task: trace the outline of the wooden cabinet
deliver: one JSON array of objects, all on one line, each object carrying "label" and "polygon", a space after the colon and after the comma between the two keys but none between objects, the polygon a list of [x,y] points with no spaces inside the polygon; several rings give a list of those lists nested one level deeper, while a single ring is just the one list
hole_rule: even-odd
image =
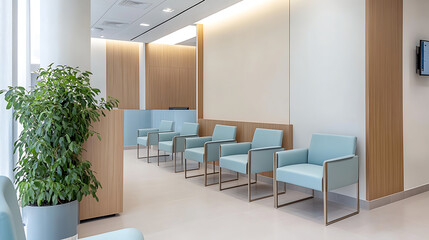
[{"label": "wooden cabinet", "polygon": [[103,187],[97,191],[99,202],[90,196],[85,197],[80,204],[80,220],[84,220],[99,217],[110,215],[117,214],[123,211],[123,157],[124,135],[124,110],[113,110],[109,112],[105,111],[106,117],[102,117],[101,121],[93,124],[93,128],[96,132],[100,133],[101,141],[96,136],[90,137],[84,146],[86,153],[84,150],[82,157],[91,162],[93,171],[95,171],[95,175]]}]

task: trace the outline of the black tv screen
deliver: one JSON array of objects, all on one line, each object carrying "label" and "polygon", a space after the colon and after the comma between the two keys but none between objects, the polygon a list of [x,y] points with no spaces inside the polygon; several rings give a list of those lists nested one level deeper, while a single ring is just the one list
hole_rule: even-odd
[{"label": "black tv screen", "polygon": [[420,70],[420,75],[427,76],[429,76],[429,41],[423,40],[421,40],[420,43],[420,57],[419,62],[420,62],[419,66]]}]

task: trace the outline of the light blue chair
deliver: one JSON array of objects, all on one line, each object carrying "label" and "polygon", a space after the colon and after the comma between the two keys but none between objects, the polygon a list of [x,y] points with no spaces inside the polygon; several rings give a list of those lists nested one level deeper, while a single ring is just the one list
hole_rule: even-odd
[{"label": "light blue chair", "polygon": [[[252,142],[229,144],[225,144],[221,145],[220,150],[219,184],[219,191],[248,185],[248,200],[249,202],[273,196],[272,194],[270,195],[254,199],[251,198],[251,184],[255,184],[257,181],[257,173],[267,172],[273,170],[273,155],[275,152],[285,150],[282,148],[283,130],[274,130],[257,128],[255,130]],[[228,182],[226,181],[222,182],[222,169],[224,168],[233,171],[237,173],[237,179],[232,180],[238,180],[239,173],[246,174],[248,175],[248,183],[246,184],[238,185],[226,188],[222,188],[222,183]],[[255,173],[255,182],[251,183],[251,174]]]},{"label": "light blue chair", "polygon": [[193,123],[183,122],[182,128],[180,132],[161,133],[159,134],[158,157],[158,167],[159,165],[159,161],[160,153],[159,155],[160,150],[166,152],[171,153],[174,157],[174,165],[175,173],[182,172],[184,171],[177,171],[177,165],[176,161],[177,157],[177,153],[181,153],[182,157],[181,158],[183,163],[183,156],[185,141],[186,138],[193,137],[198,137],[199,125],[198,123]]},{"label": "light blue chair", "polygon": [[[314,190],[323,192],[324,206],[324,216],[325,226],[359,213],[359,163],[358,156],[355,155],[356,149],[357,138],[353,136],[345,136],[322,134],[313,134],[309,149],[297,149],[275,153],[274,168],[273,184],[274,186],[274,205],[276,208],[287,205],[314,197]],[[328,191],[357,183],[356,211],[343,217],[328,222],[327,195]],[[277,186],[277,182],[289,183],[303,187],[312,189],[313,195],[309,197],[280,205],[278,203]]]},{"label": "light blue chair", "polygon": [[[204,176],[205,186],[213,185],[218,183],[207,184],[207,176],[209,175],[216,174],[214,162],[219,160],[219,145],[227,143],[232,143],[236,142],[236,135],[237,127],[235,126],[216,125],[214,129],[212,137],[186,138],[185,143],[185,150],[184,154],[185,164],[184,170],[185,172],[185,178],[190,178]],[[202,174],[191,176],[187,176],[187,160],[192,160],[198,162],[198,170],[202,162],[204,165],[204,174]],[[213,163],[213,173],[207,173],[207,166],[209,162]]]},{"label": "light blue chair", "polygon": [[[159,136],[158,134],[162,132],[172,132],[174,129],[174,122],[172,121],[162,120],[160,124],[159,128],[138,129],[137,132],[137,157],[138,159],[147,158],[147,162],[150,163],[150,157],[156,157],[154,156],[150,156],[150,146],[153,145],[158,145],[159,140]],[[146,146],[147,152],[147,156],[145,157],[140,157],[139,155],[140,149],[139,145]]]},{"label": "light blue chair", "polygon": [[[8,178],[4,176],[0,176],[0,240],[24,240],[26,239],[24,231],[24,228],[18,203],[17,198],[16,192],[12,183]],[[124,239],[133,240],[144,240],[143,236],[139,230],[129,228],[102,234],[82,239],[83,240],[120,240]]]}]

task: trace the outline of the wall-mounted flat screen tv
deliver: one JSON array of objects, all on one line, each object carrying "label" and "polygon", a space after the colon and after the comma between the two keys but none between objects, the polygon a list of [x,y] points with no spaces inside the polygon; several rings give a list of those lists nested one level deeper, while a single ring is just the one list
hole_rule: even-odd
[{"label": "wall-mounted flat screen tv", "polygon": [[419,61],[419,65],[420,75],[425,76],[429,76],[429,41],[423,40],[421,40],[420,43]]}]

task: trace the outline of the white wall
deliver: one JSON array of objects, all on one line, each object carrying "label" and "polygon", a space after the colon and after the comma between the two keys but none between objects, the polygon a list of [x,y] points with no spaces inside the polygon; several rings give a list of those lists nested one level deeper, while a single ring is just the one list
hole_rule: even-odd
[{"label": "white wall", "polygon": [[[360,198],[365,200],[365,47],[365,0],[291,0],[291,38],[290,121],[293,125],[294,139],[294,148],[308,147],[312,133],[327,133],[358,136],[358,153],[360,160]],[[353,186],[339,192],[354,196],[356,190]]]},{"label": "white wall", "polygon": [[106,99],[106,39],[91,38],[91,72],[94,74],[91,78],[91,87],[97,88],[101,90],[101,93],[97,96],[97,100],[102,98]]},{"label": "white wall", "polygon": [[429,77],[422,77],[416,74],[416,48],[420,40],[429,40],[429,1],[425,0],[405,0],[404,5],[403,60],[403,72],[404,76],[403,81],[404,127],[404,186],[406,190],[420,186],[429,183],[429,110],[428,106],[429,100]]},{"label": "white wall", "polygon": [[289,4],[287,0],[245,0],[200,22],[204,24],[204,118],[209,119],[247,121],[279,123],[289,123],[289,37],[288,10]]}]

